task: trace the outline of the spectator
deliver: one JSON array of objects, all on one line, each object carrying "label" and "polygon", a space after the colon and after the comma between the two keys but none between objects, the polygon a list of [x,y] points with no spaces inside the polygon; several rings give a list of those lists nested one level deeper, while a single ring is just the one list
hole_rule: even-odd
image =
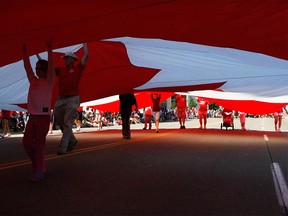
[{"label": "spectator", "polygon": [[104,112],[100,110],[98,110],[96,108],[95,113],[95,120],[94,120],[98,125],[98,130],[101,130],[103,125],[102,124],[102,119]]},{"label": "spectator", "polygon": [[2,121],[2,125],[4,136],[2,137],[10,137],[11,135],[9,125],[9,121],[12,117],[12,111],[4,110],[3,109],[1,113]]},{"label": "spectator", "polygon": [[55,119],[60,128],[63,133],[60,146],[57,155],[63,155],[68,151],[72,151],[76,144],[77,144],[77,140],[74,135],[72,129],[75,119],[77,118],[78,112],[77,110],[80,104],[79,91],[79,86],[80,80],[89,56],[88,48],[86,43],[83,43],[84,55],[81,60],[77,65],[78,57],[72,52],[67,52],[62,58],[64,59],[66,67],[56,68],[56,74],[59,78],[59,96],[56,102],[54,110]]},{"label": "spectator", "polygon": [[134,94],[121,94],[119,95],[120,103],[120,112],[122,120],[122,131],[123,139],[129,139],[131,138],[130,125],[130,118],[132,111],[132,107],[134,104],[137,111],[138,109],[137,102],[135,97]]},{"label": "spectator", "polygon": [[76,126],[76,131],[79,132],[81,128],[82,124],[83,116],[83,107],[79,106],[77,110],[78,114],[76,119],[75,121],[77,128]]}]

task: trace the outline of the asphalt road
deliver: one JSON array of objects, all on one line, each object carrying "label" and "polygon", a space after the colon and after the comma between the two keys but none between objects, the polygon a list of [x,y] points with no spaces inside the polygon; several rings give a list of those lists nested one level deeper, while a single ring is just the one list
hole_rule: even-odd
[{"label": "asphalt road", "polygon": [[62,156],[55,155],[62,134],[58,130],[47,136],[47,154],[46,158],[47,170],[45,181],[41,182],[29,182],[31,165],[21,145],[22,134],[13,134],[11,138],[0,139],[0,180],[1,184],[0,209],[0,215],[287,215],[288,199],[288,191],[286,183],[288,179],[288,121],[284,119],[281,133],[274,132],[273,118],[265,119],[247,119],[247,131],[240,131],[239,120],[235,119],[235,130],[220,130],[221,119],[208,119],[207,130],[200,130],[196,119],[188,121],[185,130],[180,130],[178,122],[170,123],[160,123],[160,133],[156,134],[154,130],[142,130],[143,124],[132,125],[132,140],[122,140],[120,126],[106,127],[99,132],[94,128],[82,128],[80,133],[76,133],[78,140],[78,145],[72,153]]}]

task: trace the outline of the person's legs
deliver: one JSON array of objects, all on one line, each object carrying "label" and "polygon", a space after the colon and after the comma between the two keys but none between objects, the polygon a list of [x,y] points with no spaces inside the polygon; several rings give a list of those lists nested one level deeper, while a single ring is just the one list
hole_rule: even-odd
[{"label": "person's legs", "polygon": [[77,141],[73,133],[72,129],[74,122],[75,119],[77,118],[78,112],[77,110],[79,105],[79,97],[77,96],[72,96],[74,97],[70,97],[62,99],[57,101],[54,110],[55,118],[62,131],[63,135],[62,136],[60,149],[57,154],[64,154],[67,150],[70,151],[72,150]]},{"label": "person's legs", "polygon": [[146,130],[148,121],[149,119],[147,118],[149,118],[147,114],[143,114],[145,115],[144,118],[144,125],[143,129]]},{"label": "person's legs", "polygon": [[203,117],[201,112],[199,112],[199,117],[200,129],[202,129],[202,119]]},{"label": "person's legs", "polygon": [[65,100],[63,99],[57,99],[56,104],[55,102],[54,113],[55,122],[57,123],[63,133],[64,116],[66,108]]},{"label": "person's legs", "polygon": [[159,129],[159,120],[155,120],[155,125],[157,132]]},{"label": "person's legs", "polygon": [[281,131],[282,119],[282,115],[279,115],[278,118],[279,118],[278,121],[278,127],[277,131],[280,132]]},{"label": "person's legs", "polygon": [[131,136],[130,131],[130,121],[131,111],[127,110],[125,110],[121,112],[122,122],[122,132],[123,138],[130,139]]},{"label": "person's legs", "polygon": [[155,125],[156,131],[157,134],[159,131],[159,127],[160,115],[160,111],[156,111],[158,112],[153,112],[154,116]]},{"label": "person's legs", "polygon": [[3,119],[2,121],[2,125],[4,133],[4,135],[10,136],[9,121],[8,119]]},{"label": "person's legs", "polygon": [[279,117],[278,115],[274,114],[274,120],[275,130],[276,132],[278,128],[277,128]]},{"label": "person's legs", "polygon": [[182,117],[178,117],[179,125],[180,125],[180,129],[182,129],[181,118]]},{"label": "person's legs", "polygon": [[185,109],[182,113],[182,128],[185,129],[186,116]]},{"label": "person's legs", "polygon": [[179,122],[180,128],[181,130],[182,128],[182,121],[181,117],[182,119],[181,113],[181,109],[177,108],[177,117]]},{"label": "person's legs", "polygon": [[32,163],[32,170],[33,174],[31,180],[34,181],[40,181],[44,179],[44,172],[46,171],[45,160],[45,155],[46,137],[47,133],[48,133],[50,121],[50,117],[49,115],[39,116],[31,115],[27,124],[23,139],[23,146],[26,153],[30,159]]},{"label": "person's legs", "polygon": [[204,129],[206,129],[207,119],[207,114],[206,112],[203,116],[204,124]]},{"label": "person's legs", "polygon": [[42,115],[44,116],[36,116],[36,120],[37,120],[34,125],[35,125],[34,129],[35,129],[34,133],[35,133],[34,155],[34,162],[33,160],[34,166],[34,172],[44,172],[46,171],[45,160],[45,154],[46,140],[46,136],[49,129],[49,122],[50,124],[49,116],[48,116]]},{"label": "person's legs", "polygon": [[245,126],[245,122],[246,114],[240,114],[240,121],[242,130],[246,130]]},{"label": "person's legs", "polygon": [[72,128],[74,123],[74,119],[76,119],[78,114],[77,110],[79,103],[79,97],[71,97],[67,99],[67,103],[66,110],[64,115],[63,134],[61,141],[61,145],[63,150],[67,150],[69,144],[75,144],[77,141],[74,135]]},{"label": "person's legs", "polygon": [[24,134],[22,141],[23,146],[26,153],[30,159],[32,163],[32,169],[33,173],[35,171],[34,154],[35,137],[35,133],[34,132],[36,131],[35,127],[35,123],[36,119],[34,119],[32,115],[30,115],[29,120],[26,126]]},{"label": "person's legs", "polygon": [[148,118],[148,120],[147,120],[149,125],[149,129],[153,128],[152,127],[152,115],[148,115],[147,119]]}]

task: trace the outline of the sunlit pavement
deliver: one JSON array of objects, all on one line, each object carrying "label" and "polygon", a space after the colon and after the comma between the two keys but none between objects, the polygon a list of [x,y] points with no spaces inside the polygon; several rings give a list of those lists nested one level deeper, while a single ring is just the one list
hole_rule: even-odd
[{"label": "sunlit pavement", "polygon": [[12,134],[11,138],[0,139],[0,180],[1,184],[0,215],[287,215],[288,193],[286,182],[288,178],[288,132],[288,121],[284,118],[281,133],[274,132],[273,118],[255,119],[247,118],[247,131],[240,130],[239,118],[234,120],[235,130],[227,129],[220,130],[221,119],[208,119],[207,130],[201,130],[197,119],[187,121],[185,129],[179,130],[179,122],[160,123],[160,133],[156,134],[154,130],[142,130],[143,124],[131,125],[132,133],[132,140],[123,140],[121,134],[121,126],[104,127],[100,132],[95,128],[81,128],[80,132],[75,133],[78,140],[78,145],[72,153],[61,156],[55,154],[61,138],[61,131],[53,131],[52,135],[47,135],[46,179],[42,182],[29,182],[31,165],[24,152],[21,142],[22,133]]}]

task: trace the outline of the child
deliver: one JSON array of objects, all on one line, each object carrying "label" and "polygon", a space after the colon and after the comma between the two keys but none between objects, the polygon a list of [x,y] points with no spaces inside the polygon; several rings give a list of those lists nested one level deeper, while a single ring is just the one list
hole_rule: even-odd
[{"label": "child", "polygon": [[48,50],[48,61],[41,59],[38,55],[38,61],[36,64],[36,76],[34,73],[31,66],[27,52],[25,43],[23,46],[23,57],[24,65],[30,85],[28,95],[28,111],[30,115],[29,120],[26,127],[23,139],[23,144],[24,148],[32,163],[32,170],[33,172],[31,180],[34,181],[40,181],[44,180],[44,172],[46,171],[45,160],[45,156],[46,136],[49,130],[50,119],[51,109],[51,97],[53,86],[55,72],[54,65],[52,50],[52,43],[53,39],[49,38],[46,42]]}]

